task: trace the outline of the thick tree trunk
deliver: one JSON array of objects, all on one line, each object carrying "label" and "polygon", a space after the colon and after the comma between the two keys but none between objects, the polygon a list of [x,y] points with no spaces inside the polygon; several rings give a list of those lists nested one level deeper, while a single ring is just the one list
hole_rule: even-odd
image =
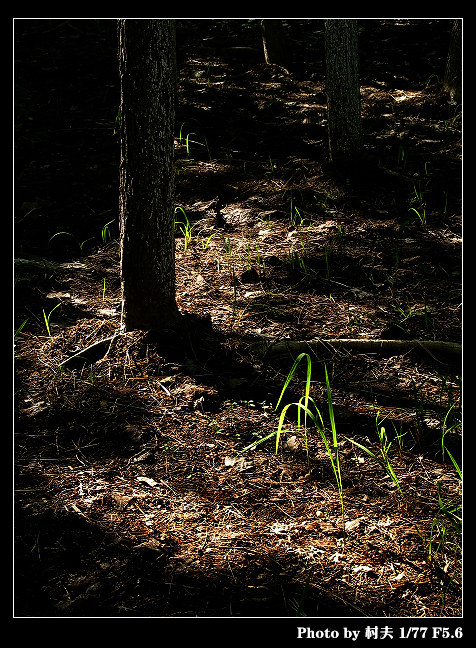
[{"label": "thick tree trunk", "polygon": [[358,51],[357,24],[355,20],[341,19],[327,19],[325,23],[326,86],[328,115],[329,153],[332,162],[347,162],[352,161],[359,157],[362,151],[363,143],[361,116]]},{"label": "thick tree trunk", "polygon": [[119,67],[121,87],[121,130],[120,188],[121,275],[123,308],[123,327],[127,330],[161,330],[172,327],[178,316],[175,294],[174,186],[174,156],[173,139],[175,96],[175,26],[172,20],[122,20],[118,21],[119,55]]},{"label": "thick tree trunk", "polygon": [[261,21],[262,27],[262,35],[265,60],[267,64],[274,64],[286,67],[288,60],[287,51],[283,31],[283,27],[280,20],[272,19],[264,19]]},{"label": "thick tree trunk", "polygon": [[461,19],[455,19],[453,25],[450,40],[443,85],[444,90],[450,94],[451,99],[459,103],[462,101],[462,23]]}]

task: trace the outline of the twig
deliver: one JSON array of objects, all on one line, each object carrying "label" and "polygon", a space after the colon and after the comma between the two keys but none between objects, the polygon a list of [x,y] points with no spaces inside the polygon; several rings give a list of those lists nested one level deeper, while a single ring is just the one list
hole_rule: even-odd
[{"label": "twig", "polygon": [[[76,359],[86,362],[92,362],[96,361],[107,354],[114,339],[120,335],[120,333],[115,333],[115,334],[106,338],[97,341],[76,353],[59,364],[63,367]],[[104,348],[104,352],[101,350]]]}]

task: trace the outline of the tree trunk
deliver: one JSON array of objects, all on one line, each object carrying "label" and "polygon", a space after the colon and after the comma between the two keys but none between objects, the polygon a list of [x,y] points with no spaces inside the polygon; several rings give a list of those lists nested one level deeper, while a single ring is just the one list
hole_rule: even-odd
[{"label": "tree trunk", "polygon": [[362,152],[363,142],[359,78],[357,24],[355,20],[341,19],[327,19],[325,23],[326,86],[328,117],[329,152],[331,162],[351,162],[358,158]]},{"label": "tree trunk", "polygon": [[282,25],[281,21],[274,19],[264,19],[261,21],[262,27],[262,35],[265,60],[267,64],[274,64],[285,67],[287,63],[287,53]]},{"label": "tree trunk", "polygon": [[451,99],[459,103],[462,101],[462,23],[461,19],[456,19],[453,23],[448,54],[446,64],[443,86],[444,90],[450,94]]},{"label": "tree trunk", "polygon": [[120,107],[121,124],[120,191],[121,278],[122,288],[123,327],[128,331],[135,329],[156,331],[172,327],[179,315],[175,295],[174,183],[174,145],[173,136],[175,105],[175,26],[172,20],[122,20],[118,21],[119,57],[119,68],[121,88]]}]

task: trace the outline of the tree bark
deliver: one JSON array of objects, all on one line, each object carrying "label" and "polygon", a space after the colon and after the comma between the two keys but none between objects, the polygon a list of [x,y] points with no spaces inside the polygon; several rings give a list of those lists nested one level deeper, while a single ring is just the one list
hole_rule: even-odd
[{"label": "tree bark", "polygon": [[283,31],[283,27],[281,21],[274,19],[264,19],[261,21],[262,27],[262,36],[265,60],[267,64],[274,64],[285,67],[288,60],[287,53]]},{"label": "tree bark", "polygon": [[444,90],[450,94],[451,99],[459,103],[462,101],[462,23],[461,19],[456,19],[453,23],[448,54],[446,64],[443,86]]},{"label": "tree bark", "polygon": [[174,126],[176,69],[175,56],[175,26],[172,20],[121,20],[118,23],[120,89],[120,138],[121,142],[119,208],[120,212],[121,266],[123,325],[124,330],[161,330],[172,327],[179,315],[175,294],[174,184],[174,149],[173,130]]},{"label": "tree bark", "polygon": [[328,118],[329,152],[330,160],[337,163],[353,161],[361,155],[363,144],[359,75],[357,24],[356,20],[340,19],[326,19],[325,26],[326,86]]}]

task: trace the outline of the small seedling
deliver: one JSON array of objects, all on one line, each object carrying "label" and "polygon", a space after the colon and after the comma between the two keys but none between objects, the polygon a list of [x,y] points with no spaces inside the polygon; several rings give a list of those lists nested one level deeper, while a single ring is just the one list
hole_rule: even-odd
[{"label": "small seedling", "polygon": [[413,202],[418,202],[416,203],[421,204],[423,203],[424,193],[422,189],[421,188],[421,184],[419,181],[418,184],[414,184],[413,190],[414,196],[412,203]]},{"label": "small seedling", "polygon": [[405,151],[404,147],[400,145],[398,148],[397,157],[397,165],[402,168],[403,172],[405,170],[407,163],[408,158],[408,154],[407,151]]},{"label": "small seedling", "polygon": [[180,211],[184,219],[175,220],[174,225],[179,229],[182,234],[184,238],[184,250],[186,251],[191,243],[192,237],[192,231],[195,226],[191,226],[189,220],[185,211],[182,206],[175,207],[175,214]]},{"label": "small seedling", "polygon": [[[307,369],[304,395],[296,402],[286,404],[281,411],[276,431],[254,442],[245,448],[242,453],[270,439],[275,437],[275,451],[278,452],[280,439],[283,433],[283,426],[287,412],[292,406],[297,407],[297,428],[300,433],[302,428],[307,457],[309,462],[307,427],[308,418],[310,419],[319,432],[331,464],[335,479],[340,499],[343,527],[345,530],[345,510],[343,494],[343,485],[341,473],[335,418],[329,378],[326,365],[324,365],[330,425],[332,436],[330,441],[327,437],[324,421],[315,401],[310,395],[311,375],[312,364],[309,354],[301,353],[296,359],[287,377],[275,408],[276,412],[301,360],[306,359],[307,363]],[[301,427],[302,413],[305,417]]]},{"label": "small seedling", "polygon": [[187,156],[190,157],[191,149],[191,143],[196,144],[200,146],[205,146],[207,150],[210,161],[212,160],[212,158],[209,145],[206,137],[203,137],[205,143],[195,140],[191,139],[191,135],[192,136],[198,137],[197,133],[193,132],[188,132],[184,137],[184,133],[183,133],[186,122],[183,122],[181,125],[178,139],[181,144],[185,140],[185,145]]},{"label": "small seedling", "polygon": [[443,120],[443,123],[445,127],[445,130],[450,130],[448,129],[454,128],[457,121],[461,119],[462,115],[462,113],[457,111],[457,107],[454,112],[453,117],[447,120]]},{"label": "small seedling", "polygon": [[231,256],[231,241],[229,237],[224,237],[224,243],[225,253],[229,256]]},{"label": "small seedling", "polygon": [[274,175],[276,167],[271,157],[271,155],[268,156],[269,160],[269,171],[266,172],[265,175],[269,175],[270,176],[274,179]]},{"label": "small seedling", "polygon": [[105,224],[102,229],[101,232],[101,238],[104,246],[108,243],[107,242],[111,240],[111,233],[109,227],[110,224],[114,222],[114,219]]},{"label": "small seedling", "polygon": [[17,336],[22,330],[26,324],[28,320],[29,319],[25,319],[15,332],[14,334],[14,338],[18,337]]},{"label": "small seedling", "polygon": [[207,85],[210,86],[210,72],[213,65],[213,62],[209,60],[207,63],[205,70],[200,73],[199,73],[198,77],[201,78],[206,78],[207,82]]},{"label": "small seedling", "polygon": [[424,226],[427,224],[426,215],[426,210],[424,206],[420,211],[412,207],[413,208],[410,208],[410,211],[413,211],[417,216],[420,221],[421,225]]},{"label": "small seedling", "polygon": [[195,135],[195,133],[188,133],[186,136],[185,141],[187,156],[190,156],[190,150],[189,141],[190,135]]},{"label": "small seedling", "polygon": [[299,269],[305,274],[307,274],[307,270],[305,261],[303,257],[295,250],[291,250],[288,255],[290,268],[292,272],[293,272]]},{"label": "small seedling", "polygon": [[84,242],[79,242],[77,238],[72,234],[70,232],[62,231],[54,234],[49,240],[50,243],[55,237],[62,235],[70,236],[75,242],[78,246],[81,253],[82,253],[84,245],[89,241],[92,240],[92,237],[83,241]]},{"label": "small seedling", "polygon": [[47,316],[46,313],[44,309],[43,310],[43,315],[45,324],[47,331],[49,337],[51,337],[50,320],[52,314],[56,308],[57,308],[62,305],[62,302],[59,302],[50,312]]},{"label": "small seedling", "polygon": [[207,249],[210,243],[212,238],[214,237],[216,233],[212,233],[208,238],[202,240],[201,243],[202,249],[205,250]]},{"label": "small seedling", "polygon": [[259,267],[264,271],[265,271],[266,266],[264,258],[262,258],[259,249],[258,244],[255,244],[256,256],[257,262]]},{"label": "small seedling", "polygon": [[443,548],[452,531],[457,540],[460,540],[462,535],[462,518],[461,514],[462,508],[461,503],[456,503],[447,499],[443,499],[441,492],[441,483],[437,484],[439,510],[430,527],[430,537],[427,548],[427,561],[431,562],[435,554]]},{"label": "small seedling", "polygon": [[352,439],[346,439],[365,452],[381,466],[397,487],[402,496],[403,492],[396,474],[391,464],[389,457],[389,452],[392,442],[388,440],[385,427],[381,426],[378,420],[379,416],[379,412],[377,412],[376,420],[375,420],[378,439],[379,439],[379,446],[380,456],[376,455],[372,450]]},{"label": "small seedling", "polygon": [[402,432],[402,427],[400,423],[400,429],[397,429],[397,427],[393,421],[392,424],[394,431],[395,437],[397,441],[398,448],[400,457],[402,457],[403,449],[403,438],[406,434],[406,432]]},{"label": "small seedling", "polygon": [[439,83],[439,77],[438,75],[433,73],[434,74],[431,74],[427,80],[425,87],[425,89],[427,89],[431,83],[434,78],[435,82],[435,83]]},{"label": "small seedling", "polygon": [[442,450],[443,462],[445,459],[445,454],[449,456],[451,461],[457,472],[460,479],[462,478],[462,474],[461,469],[450,452],[447,448],[445,444],[445,437],[448,432],[455,428],[459,427],[460,423],[458,421],[453,425],[447,425],[448,417],[449,419],[450,414],[454,408],[454,404],[451,404],[443,419],[441,433],[441,446]]},{"label": "small seedling", "polygon": [[249,243],[247,245],[247,251],[246,264],[249,270],[253,269],[252,268],[252,260],[251,251]]},{"label": "small seedling", "polygon": [[[404,308],[396,304],[392,304],[392,307],[398,312],[400,316],[398,320],[391,323],[396,326],[402,330],[403,332],[408,333],[405,323],[406,322],[417,316],[421,313],[421,307],[416,307],[410,306],[407,299],[407,310],[404,310]],[[426,305],[423,309],[424,313],[426,313]]]},{"label": "small seedling", "polygon": [[325,211],[328,209],[328,202],[331,197],[329,193],[327,193],[323,202],[322,200],[315,195],[314,196],[315,201],[318,202],[319,205],[322,210]]},{"label": "small seedling", "polygon": [[294,197],[293,190],[285,190],[285,195],[289,191],[289,217],[291,226],[294,227],[302,225],[305,219],[302,217],[300,209],[296,206]]}]

